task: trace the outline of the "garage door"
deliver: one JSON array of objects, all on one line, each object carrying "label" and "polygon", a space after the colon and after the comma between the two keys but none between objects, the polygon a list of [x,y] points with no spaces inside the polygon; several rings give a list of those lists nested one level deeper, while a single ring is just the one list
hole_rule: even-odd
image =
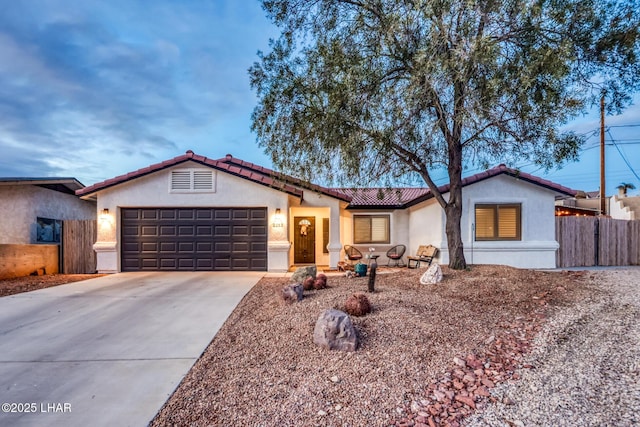
[{"label": "garage door", "polygon": [[267,271],[267,208],[122,208],[121,213],[121,267],[122,271],[207,271],[222,270]]}]

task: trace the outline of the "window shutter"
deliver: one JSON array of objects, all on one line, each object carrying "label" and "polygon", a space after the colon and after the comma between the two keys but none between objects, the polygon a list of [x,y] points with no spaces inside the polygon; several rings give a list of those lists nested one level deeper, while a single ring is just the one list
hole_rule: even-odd
[{"label": "window shutter", "polygon": [[502,206],[499,206],[498,213],[499,224],[498,228],[499,232],[499,238],[506,239],[515,239],[519,237],[518,228],[519,222],[518,213],[518,209],[514,206],[510,206],[506,207]]},{"label": "window shutter", "polygon": [[191,177],[189,171],[171,171],[171,190],[189,190],[191,187]]},{"label": "window shutter", "polygon": [[368,217],[354,217],[354,243],[368,242],[370,239],[369,233],[370,227],[370,222]]},{"label": "window shutter", "polygon": [[475,228],[476,238],[481,239],[493,238],[495,236],[494,233],[495,222],[494,213],[495,211],[493,207],[482,207],[476,206],[476,223]]},{"label": "window shutter", "polygon": [[372,217],[371,220],[371,242],[384,242],[388,241],[388,218],[382,217]]}]

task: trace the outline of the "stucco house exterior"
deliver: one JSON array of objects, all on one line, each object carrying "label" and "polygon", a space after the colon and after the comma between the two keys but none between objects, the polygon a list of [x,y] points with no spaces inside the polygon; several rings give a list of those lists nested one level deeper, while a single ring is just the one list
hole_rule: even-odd
[{"label": "stucco house exterior", "polygon": [[[305,183],[297,179],[227,155],[220,159],[211,159],[188,151],[183,155],[80,189],[75,193],[83,199],[97,201],[98,239],[94,246],[99,272],[159,270],[232,270],[287,271],[291,265],[314,263],[335,268],[344,257],[344,245],[354,245],[366,253],[380,254],[379,263],[386,263],[386,250],[397,244],[407,245],[407,256],[424,244],[432,244],[440,249],[439,262],[448,263],[447,239],[444,230],[444,213],[427,188],[374,189],[336,189]],[[532,268],[554,268],[557,245],[555,240],[554,202],[557,195],[574,195],[575,191],[551,182],[501,166],[467,178],[463,182],[464,211],[462,221],[462,233],[467,261],[475,264],[490,263]]]},{"label": "stucco house exterior", "polygon": [[46,243],[49,239],[51,231],[54,235],[56,230],[50,230],[49,220],[53,221],[53,229],[57,221],[95,219],[96,211],[95,202],[80,199],[75,195],[75,191],[84,188],[84,185],[74,178],[0,178],[0,244],[27,244]]}]

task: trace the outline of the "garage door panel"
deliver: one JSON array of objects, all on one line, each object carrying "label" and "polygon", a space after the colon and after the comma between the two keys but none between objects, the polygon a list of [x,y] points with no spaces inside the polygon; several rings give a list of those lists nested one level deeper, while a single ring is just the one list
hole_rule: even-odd
[{"label": "garage door panel", "polygon": [[222,226],[215,226],[214,229],[214,236],[215,238],[222,237],[230,237],[231,235],[231,227],[226,225]]},{"label": "garage door panel", "polygon": [[248,236],[249,234],[249,227],[245,225],[241,225],[243,226],[233,226],[232,228],[232,232],[234,236]]},{"label": "garage door panel", "polygon": [[218,221],[219,220],[230,220],[231,218],[231,210],[229,209],[216,209],[214,212],[214,219]]},{"label": "garage door panel", "polygon": [[195,218],[195,214],[194,210],[190,209],[181,209],[179,210],[178,211],[178,219],[183,220],[191,220]]},{"label": "garage door panel", "polygon": [[172,225],[162,225],[164,226],[160,226],[160,236],[177,236],[177,227]]},{"label": "garage door panel", "polygon": [[140,268],[143,269],[158,269],[159,266],[157,258],[144,258],[140,260]]},{"label": "garage door panel", "polygon": [[197,242],[196,245],[196,251],[199,253],[212,253],[213,251],[213,242]]},{"label": "garage door panel", "polygon": [[160,242],[159,246],[160,248],[160,253],[175,253],[177,250],[177,243],[175,242]]},{"label": "garage door panel", "polygon": [[145,236],[157,236],[158,234],[158,227],[156,226],[152,226],[146,225],[141,227],[140,235]]},{"label": "garage door panel", "polygon": [[214,254],[229,254],[231,251],[231,243],[229,242],[214,242]]},{"label": "garage door panel", "polygon": [[239,220],[237,219],[244,220],[249,219],[250,215],[249,210],[247,209],[233,209],[232,212],[232,218],[235,220]]},{"label": "garage door panel", "polygon": [[123,236],[138,236],[140,233],[139,227],[135,226],[123,226],[122,228],[122,232]]},{"label": "garage door panel", "polygon": [[156,253],[158,250],[158,242],[142,242],[140,251],[144,253],[144,252],[149,253]]},{"label": "garage door panel", "polygon": [[177,218],[177,211],[174,209],[160,209],[160,219],[163,220],[176,220]]},{"label": "garage door panel", "polygon": [[140,213],[140,218],[144,220],[157,220],[159,215],[159,214],[158,210],[154,209],[142,209]]},{"label": "garage door panel", "polygon": [[267,210],[263,208],[121,208],[121,230],[122,246],[121,265],[123,271],[154,270],[170,271],[175,270],[200,270],[204,271],[217,270],[254,270],[265,271],[267,267]]},{"label": "garage door panel", "polygon": [[195,246],[195,242],[179,242],[178,245],[178,251],[180,254],[189,253],[193,253],[194,251]]},{"label": "garage door panel", "polygon": [[267,234],[267,228],[264,226],[251,226],[250,230],[250,234],[255,237],[258,236],[266,236]]},{"label": "garage door panel", "polygon": [[208,237],[213,237],[213,226],[208,225],[210,226],[197,226],[196,229],[196,233],[199,238]]}]

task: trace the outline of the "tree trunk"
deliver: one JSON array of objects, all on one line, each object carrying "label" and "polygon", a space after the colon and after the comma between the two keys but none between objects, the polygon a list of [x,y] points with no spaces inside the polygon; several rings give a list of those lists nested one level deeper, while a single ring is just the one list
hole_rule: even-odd
[{"label": "tree trunk", "polygon": [[449,150],[449,158],[448,173],[450,182],[449,195],[449,199],[445,208],[446,226],[445,224],[449,254],[449,267],[456,270],[462,270],[467,268],[466,261],[464,255],[461,233],[462,201],[462,146],[460,142],[460,126],[458,122],[454,127],[453,137],[448,140]]},{"label": "tree trunk", "polygon": [[466,260],[465,260],[461,235],[461,228],[462,206],[459,204],[453,204],[450,202],[445,210],[446,224],[446,231],[449,254],[449,267],[456,270],[462,270],[467,268]]}]

